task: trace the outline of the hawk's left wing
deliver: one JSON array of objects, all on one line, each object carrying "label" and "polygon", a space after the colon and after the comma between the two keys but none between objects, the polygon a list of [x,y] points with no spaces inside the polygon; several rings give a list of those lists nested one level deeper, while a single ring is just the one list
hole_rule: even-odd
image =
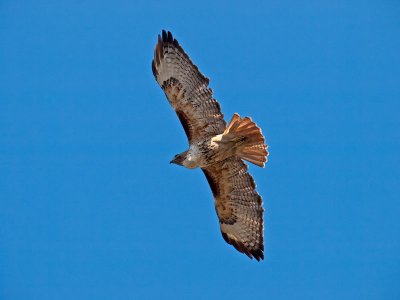
[{"label": "hawk's left wing", "polygon": [[187,136],[190,144],[194,141],[221,134],[224,130],[226,125],[218,102],[214,99],[212,90],[208,87],[209,79],[205,77],[193,63],[177,41],[170,32],[163,31],[162,36],[158,36],[158,41],[154,53],[154,58],[152,62],[152,71],[158,83],[162,88],[181,122]]},{"label": "hawk's left wing", "polygon": [[216,211],[219,218],[221,233],[226,242],[232,245],[239,251],[256,260],[264,259],[263,228],[263,218],[262,197],[257,193],[255,182],[251,175],[247,171],[248,167],[240,158],[232,157],[223,161],[202,169],[209,183],[214,196]]}]

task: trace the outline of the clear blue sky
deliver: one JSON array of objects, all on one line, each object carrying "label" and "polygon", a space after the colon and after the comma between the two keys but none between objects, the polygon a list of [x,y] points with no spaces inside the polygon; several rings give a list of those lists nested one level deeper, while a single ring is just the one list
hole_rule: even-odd
[{"label": "clear blue sky", "polygon": [[[396,1],[221,1],[4,1],[0,2],[0,299],[280,299],[400,299],[400,57],[400,3]],[[235,112],[250,116],[261,126],[270,146],[270,160],[265,169],[250,166],[265,204],[265,261],[258,263],[237,252],[222,240],[209,186],[200,170],[191,171],[168,163],[173,155],[186,149],[187,143],[182,127],[151,74],[151,61],[157,34],[163,29],[171,30],[198,66],[211,80],[211,85],[227,119]]]}]

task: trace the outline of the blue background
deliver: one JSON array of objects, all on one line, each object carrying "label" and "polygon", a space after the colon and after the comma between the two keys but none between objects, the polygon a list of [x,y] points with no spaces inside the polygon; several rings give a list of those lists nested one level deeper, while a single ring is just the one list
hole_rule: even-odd
[{"label": "blue background", "polygon": [[[400,3],[396,1],[303,1],[206,1],[3,1],[0,8],[0,299],[351,299],[400,299],[400,207],[399,198],[400,168]],[[250,116],[261,126],[270,146],[270,159],[265,169],[250,166],[265,204],[265,262],[258,263],[237,252],[222,240],[210,190],[202,172],[188,170],[168,163],[174,154],[186,150],[187,144],[183,129],[153,77],[150,66],[157,35],[163,28],[171,30],[197,65],[211,80],[211,85],[227,119],[235,112]]]}]

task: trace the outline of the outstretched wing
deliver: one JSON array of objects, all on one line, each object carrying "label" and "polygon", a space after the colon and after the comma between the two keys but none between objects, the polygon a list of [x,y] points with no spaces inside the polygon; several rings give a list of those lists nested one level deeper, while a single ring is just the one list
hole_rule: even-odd
[{"label": "outstretched wing", "polygon": [[231,157],[229,159],[202,169],[209,183],[214,196],[216,211],[219,218],[221,233],[226,242],[232,245],[239,251],[256,260],[264,259],[263,228],[263,217],[262,198],[257,192],[255,182],[251,175],[247,172],[248,166],[240,159],[236,157]]},{"label": "outstretched wing", "polygon": [[158,42],[155,48],[154,57],[152,64],[152,71],[157,81],[164,91],[171,105],[174,109],[180,120],[190,143],[195,140],[202,139],[220,134],[224,131],[226,124],[223,118],[219,103],[214,99],[212,90],[208,87],[209,79],[205,77],[193,63],[170,32],[162,31],[162,36],[158,35]]}]

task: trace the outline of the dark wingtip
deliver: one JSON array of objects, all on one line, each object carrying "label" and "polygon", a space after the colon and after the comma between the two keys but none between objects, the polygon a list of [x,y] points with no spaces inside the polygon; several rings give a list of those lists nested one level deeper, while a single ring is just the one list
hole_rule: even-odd
[{"label": "dark wingtip", "polygon": [[[161,60],[164,56],[164,52],[162,49],[167,46],[171,45],[177,49],[183,56],[186,59],[191,63],[193,68],[197,71],[198,71],[200,76],[207,86],[209,83],[209,79],[202,74],[199,70],[197,66],[193,63],[180,45],[178,41],[173,36],[171,32],[163,29],[161,33],[162,34],[158,36],[158,45],[160,58]],[[156,60],[156,67],[159,63],[158,60],[157,62]]]},{"label": "dark wingtip", "polygon": [[168,41],[169,43],[173,43],[173,37],[171,32],[169,30],[167,33]]},{"label": "dark wingtip", "polygon": [[223,239],[229,244],[233,246],[238,251],[246,255],[251,259],[255,258],[257,261],[264,260],[264,255],[263,251],[264,247],[262,243],[259,247],[260,248],[254,249],[249,249],[242,243],[238,241],[229,238],[227,234],[221,231]]},{"label": "dark wingtip", "polygon": [[264,254],[262,250],[260,249],[256,249],[258,250],[254,250],[253,249],[252,254],[257,261],[263,260],[264,258]]},{"label": "dark wingtip", "polygon": [[167,43],[176,44],[177,43],[172,34],[171,31],[163,30],[162,31],[162,41],[163,43]]},{"label": "dark wingtip", "polygon": [[163,42],[166,42],[167,40],[167,32],[164,30],[162,30],[162,38]]}]

